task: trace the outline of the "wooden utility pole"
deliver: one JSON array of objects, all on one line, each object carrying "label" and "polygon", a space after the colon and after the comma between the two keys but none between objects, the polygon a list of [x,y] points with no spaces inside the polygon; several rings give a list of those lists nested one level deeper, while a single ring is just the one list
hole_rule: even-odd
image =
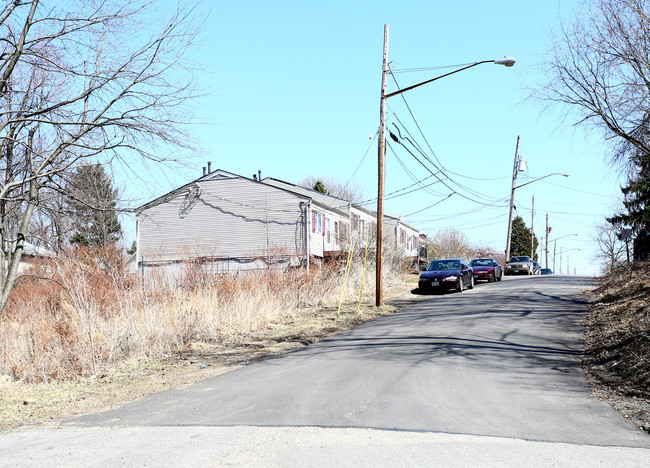
[{"label": "wooden utility pole", "polygon": [[548,257],[549,249],[548,251],[549,236],[550,232],[548,220],[548,214],[546,214],[546,229],[545,250],[545,267],[548,268]]},{"label": "wooden utility pole", "polygon": [[512,177],[512,184],[509,215],[507,234],[507,240],[505,254],[505,261],[508,262],[510,258],[511,241],[512,229],[512,221],[514,206],[514,197],[516,186],[516,181],[518,169],[519,153],[520,136],[517,137],[515,156]]},{"label": "wooden utility pole", "polygon": [[534,242],[534,226],[535,204],[535,199],[533,194],[532,199],[532,205],[531,226],[531,259],[534,260],[535,251]]},{"label": "wooden utility pole", "polygon": [[376,269],[376,307],[383,305],[382,257],[383,237],[383,216],[384,188],[385,134],[386,112],[386,98],[388,67],[388,56],[389,24],[384,24],[384,39],[381,89],[380,98],[380,120],[378,150],[378,189],[377,212]]}]

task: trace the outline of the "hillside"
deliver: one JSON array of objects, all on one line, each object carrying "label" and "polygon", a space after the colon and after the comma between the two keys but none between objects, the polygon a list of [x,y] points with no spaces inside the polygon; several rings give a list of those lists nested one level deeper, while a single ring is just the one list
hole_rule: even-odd
[{"label": "hillside", "polygon": [[589,313],[584,320],[585,336],[583,366],[593,386],[595,396],[612,404],[627,418],[632,420],[645,430],[650,432],[650,277],[648,277],[649,263],[638,263],[631,267],[621,268],[601,278],[599,288],[594,291],[594,300]]}]

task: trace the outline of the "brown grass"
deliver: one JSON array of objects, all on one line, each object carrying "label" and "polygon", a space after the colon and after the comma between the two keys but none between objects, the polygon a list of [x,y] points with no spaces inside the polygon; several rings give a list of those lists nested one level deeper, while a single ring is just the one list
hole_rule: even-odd
[{"label": "brown grass", "polygon": [[[273,326],[286,326],[317,310],[336,308],[340,299],[345,265],[331,263],[307,272],[303,269],[255,272],[238,277],[206,274],[200,265],[188,265],[179,287],[172,288],[161,282],[142,285],[124,269],[121,255],[114,249],[78,248],[56,259],[33,267],[29,275],[20,278],[0,321],[0,375],[5,381],[35,383],[61,382],[103,375],[131,359],[152,359],[181,353],[195,342],[220,345]],[[353,259],[343,299],[347,305],[359,300],[364,256],[360,252]],[[387,256],[386,289],[400,284],[404,264]],[[374,270],[371,264],[365,274],[364,303],[371,304],[374,297]]]},{"label": "brown grass", "polygon": [[640,426],[650,431],[650,278],[648,274],[650,263],[636,263],[630,266],[621,267],[602,278],[590,311],[584,321],[585,329],[585,342],[583,356],[583,365],[590,378],[597,386],[601,396],[610,401],[628,417],[635,420]]}]

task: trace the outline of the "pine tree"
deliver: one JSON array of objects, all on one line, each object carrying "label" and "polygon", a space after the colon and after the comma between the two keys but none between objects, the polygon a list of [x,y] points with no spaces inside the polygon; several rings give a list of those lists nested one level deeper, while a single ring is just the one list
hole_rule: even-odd
[{"label": "pine tree", "polygon": [[[524,219],[518,216],[514,218],[512,226],[511,243],[511,256],[530,256],[531,250],[531,230],[525,226]],[[536,235],[533,239],[533,251],[536,252],[538,245],[538,243]],[[533,260],[537,261],[538,255],[535,252],[533,259]]]},{"label": "pine tree", "polygon": [[313,187],[313,190],[320,193],[329,194],[329,192],[326,188],[324,184],[321,180],[317,180]]},{"label": "pine tree", "polygon": [[636,175],[630,178],[627,186],[621,188],[624,197],[623,204],[626,210],[606,220],[620,230],[624,227],[630,227],[634,235],[635,239],[634,246],[634,257],[638,260],[646,260],[650,254],[650,155],[646,154],[639,154],[635,160],[637,168]]},{"label": "pine tree", "polygon": [[73,233],[70,242],[74,244],[97,246],[104,246],[118,240],[123,232],[116,212],[118,192],[112,185],[112,180],[106,173],[102,165],[83,166],[79,167],[72,175],[69,182],[69,197],[68,208],[71,216]]}]

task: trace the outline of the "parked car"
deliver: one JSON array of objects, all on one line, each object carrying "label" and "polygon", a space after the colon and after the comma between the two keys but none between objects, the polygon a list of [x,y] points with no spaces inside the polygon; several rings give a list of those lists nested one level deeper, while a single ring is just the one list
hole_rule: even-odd
[{"label": "parked car", "polygon": [[540,275],[541,273],[541,266],[538,262],[534,261],[533,262],[533,274],[536,275]]},{"label": "parked car", "polygon": [[506,263],[504,275],[511,275],[520,274],[533,275],[533,260],[528,256],[514,256]]},{"label": "parked car", "polygon": [[553,271],[551,269],[547,268],[542,268],[541,271],[541,275],[552,275],[553,273]]},{"label": "parked car", "polygon": [[474,272],[475,280],[485,280],[489,282],[500,281],[502,280],[503,272],[502,266],[493,258],[479,258],[471,261],[470,264]]},{"label": "parked car", "polygon": [[447,291],[453,289],[462,292],[465,288],[472,289],[474,286],[474,273],[472,269],[463,259],[456,258],[450,259],[441,259],[432,261],[426,270],[420,276],[418,284],[420,292],[441,291]]}]

